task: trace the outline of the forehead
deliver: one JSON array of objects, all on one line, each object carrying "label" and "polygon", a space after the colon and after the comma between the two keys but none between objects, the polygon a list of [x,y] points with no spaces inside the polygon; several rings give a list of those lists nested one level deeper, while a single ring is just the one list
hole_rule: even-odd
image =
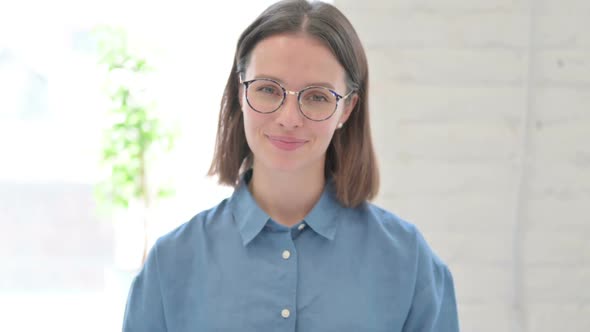
[{"label": "forehead", "polygon": [[310,36],[302,34],[282,34],[266,38],[259,42],[252,51],[246,73],[246,79],[250,79],[267,76],[275,77],[280,80],[291,89],[299,89],[316,82],[327,82],[337,88],[344,88],[345,71],[329,48],[318,40]]}]

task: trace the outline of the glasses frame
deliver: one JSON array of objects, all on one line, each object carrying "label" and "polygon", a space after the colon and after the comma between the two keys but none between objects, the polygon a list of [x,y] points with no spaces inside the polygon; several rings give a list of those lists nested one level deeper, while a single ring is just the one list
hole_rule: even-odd
[{"label": "glasses frame", "polygon": [[[287,95],[293,95],[297,96],[298,104],[300,113],[307,119],[312,121],[319,122],[327,120],[333,116],[337,110],[338,106],[340,100],[344,100],[354,93],[356,90],[352,90],[347,94],[343,96],[339,94],[335,91],[329,88],[321,86],[308,86],[299,91],[295,91],[287,90],[282,84],[275,80],[267,78],[258,78],[246,81],[244,81],[240,77],[240,84],[244,85],[246,100],[248,104],[255,112],[263,114],[270,114],[275,112],[280,109],[283,105],[286,99]],[[257,81],[266,81],[274,83],[278,85],[283,91],[283,96],[281,101],[279,105],[273,110],[268,112],[264,112],[260,111],[253,107],[249,100],[248,95],[248,89],[251,84]],[[313,119],[309,117],[303,112],[302,108],[301,95],[306,91],[313,88],[319,88],[324,89],[330,92],[336,99],[336,103],[333,111],[326,117],[322,119]]]}]

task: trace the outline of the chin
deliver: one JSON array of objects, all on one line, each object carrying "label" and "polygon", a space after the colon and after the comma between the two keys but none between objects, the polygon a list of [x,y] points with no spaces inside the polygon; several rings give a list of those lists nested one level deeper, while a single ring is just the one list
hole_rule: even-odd
[{"label": "chin", "polygon": [[308,158],[302,159],[300,155],[299,158],[295,158],[295,156],[288,157],[282,156],[275,155],[271,156],[267,156],[266,158],[261,158],[261,163],[264,164],[263,168],[280,172],[291,173],[295,173],[303,171],[308,171],[316,167],[321,167],[323,172],[323,163],[319,162],[321,160]]},{"label": "chin", "polygon": [[265,163],[266,169],[279,171],[282,172],[295,172],[304,168],[304,164],[300,161],[290,160],[283,160],[285,159],[278,160],[274,159],[276,160],[272,160],[267,163]]},{"label": "chin", "polygon": [[283,151],[270,144],[260,146],[253,151],[255,160],[255,164],[259,164],[261,168],[270,171],[275,171],[283,173],[290,173],[307,172],[317,167],[321,168],[323,173],[325,154],[323,154],[316,151],[310,146],[303,146],[302,148],[295,151]]}]

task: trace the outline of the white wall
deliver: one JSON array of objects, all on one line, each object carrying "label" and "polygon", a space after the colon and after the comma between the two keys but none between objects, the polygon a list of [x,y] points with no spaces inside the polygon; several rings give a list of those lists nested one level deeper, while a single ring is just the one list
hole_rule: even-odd
[{"label": "white wall", "polygon": [[382,189],[377,202],[419,226],[433,247],[450,266],[455,278],[462,331],[590,331],[590,1],[510,0],[473,1],[469,0],[336,0],[335,4],[348,16],[364,41],[371,68],[371,118],[382,171]]}]

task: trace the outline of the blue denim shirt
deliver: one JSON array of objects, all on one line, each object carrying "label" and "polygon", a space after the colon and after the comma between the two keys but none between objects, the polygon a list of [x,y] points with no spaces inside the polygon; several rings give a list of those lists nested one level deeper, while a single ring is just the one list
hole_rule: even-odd
[{"label": "blue denim shirt", "polygon": [[256,203],[243,179],[230,198],[211,209],[203,212],[156,242],[143,268],[133,281],[126,306],[123,331],[243,331],[393,331],[448,332],[459,331],[453,280],[448,268],[431,250],[415,226],[368,202],[355,208],[344,208],[336,199],[332,185],[328,182],[320,199],[310,213],[297,225],[288,228],[272,220]]}]

